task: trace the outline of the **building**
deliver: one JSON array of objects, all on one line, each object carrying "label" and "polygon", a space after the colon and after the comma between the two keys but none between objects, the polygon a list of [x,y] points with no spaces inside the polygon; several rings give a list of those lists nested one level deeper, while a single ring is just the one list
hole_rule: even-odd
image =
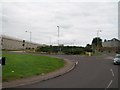
[{"label": "building", "polygon": [[115,38],[114,38],[110,40],[104,40],[104,42],[102,42],[102,48],[99,50],[102,52],[107,52],[105,53],[109,52],[107,53],[113,53],[120,52],[120,40],[119,40]]},{"label": "building", "polygon": [[[1,38],[0,42],[1,41],[2,50],[35,50],[38,46],[42,46],[42,44],[41,44],[30,42],[23,40],[11,37],[10,36],[2,35]],[[24,41],[25,41],[25,42],[24,43]],[[23,44],[24,44],[24,45],[23,46]]]},{"label": "building", "polygon": [[119,40],[115,38],[114,38],[110,40],[104,40],[104,42],[102,42],[102,46],[105,47],[120,47],[120,40]]}]

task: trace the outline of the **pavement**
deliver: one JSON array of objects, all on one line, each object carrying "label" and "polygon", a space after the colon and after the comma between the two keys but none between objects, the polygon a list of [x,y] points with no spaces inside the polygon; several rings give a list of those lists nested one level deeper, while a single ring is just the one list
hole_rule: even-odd
[{"label": "pavement", "polygon": [[76,64],[76,63],[66,59],[64,59],[65,63],[65,66],[61,68],[60,69],[53,72],[51,72],[45,75],[32,77],[21,79],[8,82],[6,82],[2,83],[2,88],[11,88],[20,86],[34,84],[35,83],[44,81],[54,78],[64,75],[64,74],[69,72],[75,68]]}]

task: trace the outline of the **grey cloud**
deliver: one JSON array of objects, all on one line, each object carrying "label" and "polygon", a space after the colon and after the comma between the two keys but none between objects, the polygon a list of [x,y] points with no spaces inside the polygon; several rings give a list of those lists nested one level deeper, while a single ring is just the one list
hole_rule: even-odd
[{"label": "grey cloud", "polygon": [[[3,30],[4,34],[10,35],[13,36],[20,38],[29,40],[29,36],[28,32],[26,35],[25,30],[32,31],[32,40],[36,42],[43,43],[48,43],[49,45],[49,40],[50,36],[52,39],[52,43],[55,44],[57,43],[57,27],[59,24],[60,28],[60,38],[61,42],[67,43],[69,44],[73,42],[73,40],[76,40],[76,44],[84,45],[87,43],[91,43],[91,39],[96,36],[96,33],[98,29],[102,29],[104,31],[100,34],[101,38],[111,38],[116,36],[117,32],[117,3],[104,3],[98,2],[99,3],[90,2],[92,3],[72,2],[60,2],[62,3],[55,2],[51,3],[45,2],[38,3],[32,2],[28,2],[24,3],[8,3],[3,4],[3,11],[4,9],[3,16],[3,21],[2,19],[3,25]],[[108,35],[108,32],[110,32],[110,35]],[[115,30],[115,33],[111,33],[114,32]]]}]

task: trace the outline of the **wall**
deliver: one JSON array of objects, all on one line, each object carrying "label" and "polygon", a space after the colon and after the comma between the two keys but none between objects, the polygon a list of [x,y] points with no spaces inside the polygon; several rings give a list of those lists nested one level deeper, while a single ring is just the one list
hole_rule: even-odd
[{"label": "wall", "polygon": [[17,50],[30,49],[35,49],[39,46],[43,46],[40,44],[35,43],[31,42],[33,43],[27,42],[25,42],[25,46],[23,46],[23,40],[18,39],[9,37],[7,36],[2,36],[1,42],[2,48],[2,49],[9,50]]}]

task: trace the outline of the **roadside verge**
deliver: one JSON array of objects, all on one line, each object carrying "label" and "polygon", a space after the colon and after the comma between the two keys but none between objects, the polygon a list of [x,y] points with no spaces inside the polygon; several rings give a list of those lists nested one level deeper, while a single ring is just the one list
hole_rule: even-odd
[{"label": "roadside verge", "polygon": [[16,80],[14,81],[6,82],[2,83],[2,88],[10,88],[19,86],[31,84],[44,81],[54,78],[61,76],[69,72],[75,68],[76,64],[76,63],[69,60],[65,59],[66,65],[65,63],[64,67],[60,68],[60,69],[53,72],[51,72],[45,75],[32,77],[27,78],[23,79]]}]

